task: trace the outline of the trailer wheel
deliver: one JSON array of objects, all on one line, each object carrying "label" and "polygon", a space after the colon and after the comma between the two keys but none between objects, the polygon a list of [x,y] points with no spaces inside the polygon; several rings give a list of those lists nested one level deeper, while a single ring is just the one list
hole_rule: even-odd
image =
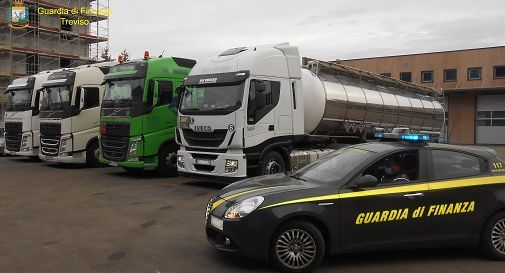
[{"label": "trailer wheel", "polygon": [[263,159],[262,162],[259,167],[260,167],[259,171],[260,175],[266,175],[270,174],[281,173],[286,171],[286,165],[283,158],[278,152],[274,151],[269,151]]},{"label": "trailer wheel", "polygon": [[93,168],[97,168],[102,166],[99,161],[99,148],[98,141],[92,141],[94,142],[90,143],[86,150],[86,165],[89,167]]},{"label": "trailer wheel", "polygon": [[178,146],[174,144],[168,145],[162,147],[159,152],[158,157],[158,166],[156,170],[158,174],[163,177],[171,177],[177,175],[177,156]]}]

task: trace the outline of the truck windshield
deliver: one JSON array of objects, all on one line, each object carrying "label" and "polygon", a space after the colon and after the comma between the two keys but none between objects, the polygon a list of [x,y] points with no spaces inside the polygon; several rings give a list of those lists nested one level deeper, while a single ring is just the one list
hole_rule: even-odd
[{"label": "truck windshield", "polygon": [[188,86],[183,95],[180,108],[180,112],[184,114],[216,114],[214,113],[226,114],[234,111],[240,108],[242,104],[244,89],[244,83],[237,85],[215,86]]},{"label": "truck windshield", "polygon": [[22,89],[18,90],[15,90],[9,91],[9,96],[10,106],[8,110],[17,111],[22,111],[29,110],[31,107],[32,91],[31,89]]},{"label": "truck windshield", "polygon": [[60,109],[66,106],[71,106],[71,86],[53,86],[51,87],[47,87],[43,90],[42,109]]},{"label": "truck windshield", "polygon": [[144,85],[144,79],[133,79],[124,79],[109,81],[108,80],[105,86],[104,104],[108,102],[113,104],[125,102],[128,103],[133,101],[138,102],[142,101]]},{"label": "truck windshield", "polygon": [[348,148],[344,149],[341,149],[324,157],[321,160],[317,160],[301,169],[292,176],[294,177],[311,182],[331,184],[332,183],[337,183],[343,178],[350,174],[358,166],[373,155],[373,152],[355,148]]}]

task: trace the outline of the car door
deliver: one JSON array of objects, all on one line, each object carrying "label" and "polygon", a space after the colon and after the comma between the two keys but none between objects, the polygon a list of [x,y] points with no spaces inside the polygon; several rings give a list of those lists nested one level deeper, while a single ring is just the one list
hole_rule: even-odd
[{"label": "car door", "polygon": [[[355,179],[359,179],[365,175],[372,175],[380,181],[375,187],[356,189],[351,189],[353,182],[341,190],[339,206],[341,248],[347,250],[367,250],[375,248],[398,247],[423,240],[423,231],[424,223],[421,209],[425,204],[425,194],[428,189],[426,165],[426,153],[424,148],[409,148],[384,155],[366,168]],[[395,174],[396,178],[389,177],[389,165],[393,159],[400,161],[400,167]]]},{"label": "car door", "polygon": [[97,136],[99,132],[100,103],[100,99],[103,87],[82,85],[78,92],[75,103],[79,105],[80,113],[72,117],[73,147],[74,151],[81,151],[85,150],[89,140]]},{"label": "car door", "polygon": [[245,141],[246,146],[254,146],[260,144],[266,139],[270,139],[275,137],[275,109],[279,102],[280,94],[281,82],[266,80],[254,79],[250,81],[250,89],[248,101],[247,120],[246,136]]},{"label": "car door", "polygon": [[490,214],[496,199],[494,191],[495,185],[486,185],[481,183],[490,175],[489,164],[485,159],[480,156],[460,151],[444,149],[430,149],[428,153],[429,163],[429,192],[426,197],[429,201],[429,205],[426,209],[426,226],[425,235],[428,242],[432,241],[463,244],[471,243],[471,239],[478,239],[482,225]]}]

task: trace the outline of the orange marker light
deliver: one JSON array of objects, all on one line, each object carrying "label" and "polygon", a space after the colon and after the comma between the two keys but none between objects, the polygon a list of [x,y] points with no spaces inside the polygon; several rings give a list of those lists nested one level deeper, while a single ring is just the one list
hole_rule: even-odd
[{"label": "orange marker light", "polygon": [[119,63],[123,63],[124,61],[124,56],[123,55],[119,55],[118,57],[118,61]]},{"label": "orange marker light", "polygon": [[150,58],[149,51],[145,51],[144,54],[144,59],[146,59],[146,60]]}]

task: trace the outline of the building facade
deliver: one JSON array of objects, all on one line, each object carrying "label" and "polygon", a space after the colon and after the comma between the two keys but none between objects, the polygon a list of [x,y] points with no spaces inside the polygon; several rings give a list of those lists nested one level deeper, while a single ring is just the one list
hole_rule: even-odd
[{"label": "building facade", "polygon": [[[108,45],[108,20],[109,0],[0,0],[0,117],[4,117],[2,112],[8,102],[7,98],[4,94],[6,88],[14,78],[28,75],[32,75],[42,71],[75,66],[100,60]],[[25,22],[22,27],[13,24],[12,14],[16,8],[26,11]],[[76,7],[79,13],[72,12]]]},{"label": "building facade", "polygon": [[456,144],[505,144],[505,46],[428,53],[344,60],[337,60],[342,64],[399,79],[443,90],[444,98],[444,105],[446,112],[446,127],[444,131],[444,135],[448,142]]}]

